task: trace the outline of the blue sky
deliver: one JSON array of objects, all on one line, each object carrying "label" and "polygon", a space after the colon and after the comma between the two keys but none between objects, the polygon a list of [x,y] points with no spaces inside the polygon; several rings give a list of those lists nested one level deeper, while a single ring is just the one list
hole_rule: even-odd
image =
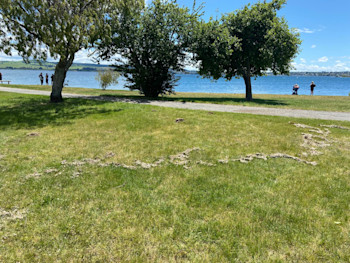
[{"label": "blue sky", "polygon": [[[350,71],[350,0],[288,0],[286,4],[278,13],[279,16],[284,16],[290,27],[298,29],[302,40],[301,51],[296,58],[293,64],[297,71]],[[259,2],[256,0],[206,0],[204,9],[205,13],[204,18],[206,20],[211,16],[220,18],[223,13],[228,13],[242,8],[249,3],[253,4]],[[178,0],[178,4],[190,7],[193,5],[193,0]],[[204,1],[197,0],[197,4]]]},{"label": "blue sky", "polygon": [[[279,16],[284,16],[290,27],[298,29],[302,40],[301,51],[293,63],[297,71],[350,71],[350,0],[288,0],[286,5],[278,13]],[[249,3],[253,4],[258,2],[258,0],[197,0],[197,5],[205,1],[204,8],[205,14],[203,18],[206,20],[211,16],[220,18],[223,13],[228,13],[242,8]],[[76,57],[75,62],[91,63],[91,61],[87,56],[88,51],[80,51]],[[179,6],[185,6],[192,7],[194,0],[177,0]],[[21,60],[17,55],[11,58],[0,54],[0,60]]]}]

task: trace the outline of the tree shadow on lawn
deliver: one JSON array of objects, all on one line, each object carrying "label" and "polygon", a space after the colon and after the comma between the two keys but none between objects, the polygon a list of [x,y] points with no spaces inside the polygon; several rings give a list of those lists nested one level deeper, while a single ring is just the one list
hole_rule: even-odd
[{"label": "tree shadow on lawn", "polygon": [[48,98],[33,98],[27,99],[22,97],[20,98],[11,100],[12,104],[0,107],[0,130],[11,129],[17,129],[30,128],[43,127],[47,125],[63,125],[71,123],[71,120],[83,118],[89,115],[96,114],[103,114],[120,111],[123,109],[112,109],[114,110],[96,107],[108,103],[105,101],[101,101],[82,99],[67,99],[62,103],[55,104],[48,102]]},{"label": "tree shadow on lawn", "polygon": [[230,105],[228,104],[237,105],[246,105],[252,104],[252,106],[256,106],[256,104],[263,106],[284,106],[289,104],[285,102],[280,100],[266,99],[254,99],[249,102],[244,98],[230,98],[220,97],[216,98],[210,97],[199,97],[201,98],[193,97],[184,97],[178,98],[164,97],[152,98],[139,96],[121,95],[102,94],[99,96],[104,97],[115,98],[128,99],[141,102],[146,103],[150,101],[165,101],[184,102],[182,103],[191,102],[204,103],[221,104]]}]

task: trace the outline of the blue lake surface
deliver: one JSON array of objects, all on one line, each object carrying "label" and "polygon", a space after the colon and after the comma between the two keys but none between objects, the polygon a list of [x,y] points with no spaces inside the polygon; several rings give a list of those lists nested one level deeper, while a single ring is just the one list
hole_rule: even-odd
[{"label": "blue lake surface", "polygon": [[[301,95],[310,95],[310,85],[311,81],[315,81],[316,87],[314,93],[316,95],[343,96],[349,96],[350,90],[350,78],[330,77],[291,76],[266,76],[257,78],[256,80],[252,79],[252,84],[253,94],[291,94],[293,84],[299,84],[300,88],[298,92]],[[228,81],[221,79],[217,81],[213,81],[209,79],[204,79],[195,74],[180,74],[176,75],[181,78],[174,90],[178,92],[193,92],[216,93],[245,93],[245,87],[243,79],[235,79]],[[46,72],[50,77],[53,71],[37,70],[0,70],[3,76],[3,80],[10,80],[12,84],[23,84],[40,85],[39,75],[41,71],[45,77]],[[100,89],[99,84],[95,77],[98,72],[76,71],[68,71],[66,81],[69,87],[78,87]],[[121,77],[118,84],[107,89],[125,89],[126,81]]]}]

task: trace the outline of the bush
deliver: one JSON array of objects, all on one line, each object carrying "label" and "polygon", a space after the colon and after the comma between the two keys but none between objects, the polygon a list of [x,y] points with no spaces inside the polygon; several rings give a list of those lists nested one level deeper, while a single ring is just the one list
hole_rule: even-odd
[{"label": "bush", "polygon": [[108,70],[99,70],[98,73],[95,78],[99,82],[102,89],[102,90],[106,90],[107,87],[118,83],[118,79],[120,75],[117,71],[114,71],[110,69],[106,69]]}]

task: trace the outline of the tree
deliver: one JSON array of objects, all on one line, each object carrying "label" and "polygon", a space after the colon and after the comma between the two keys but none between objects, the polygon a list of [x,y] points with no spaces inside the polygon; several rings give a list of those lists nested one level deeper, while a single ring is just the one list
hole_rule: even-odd
[{"label": "tree", "polygon": [[[56,66],[53,82],[51,97],[52,102],[62,102],[62,91],[67,72],[72,64],[76,53],[80,50],[90,48],[104,35],[110,33],[109,28],[105,21],[110,1],[106,0],[43,0],[39,1],[35,0],[0,0],[0,12],[7,30],[12,36],[11,46],[23,57],[24,61],[29,62],[30,57],[40,60],[45,60],[48,55],[59,60]],[[123,0],[114,0],[120,2]]]},{"label": "tree", "polygon": [[[234,77],[243,77],[246,88],[246,100],[252,100],[252,96],[251,77],[256,77],[264,75],[268,70],[275,74],[288,74],[292,67],[291,62],[298,52],[298,49],[301,42],[298,34],[289,28],[287,23],[284,18],[277,17],[277,12],[285,4],[286,0],[274,0],[268,3],[264,1],[251,6],[247,5],[242,9],[232,13],[223,16],[220,23],[216,22],[216,24],[211,23],[210,27],[215,29],[216,35],[208,37],[207,34],[202,34],[202,37],[198,36],[199,39],[204,38],[202,47],[194,45],[194,50],[196,57],[200,62],[200,74],[216,79],[223,77],[230,81]],[[208,52],[216,53],[215,61],[208,56]]]},{"label": "tree", "polygon": [[109,22],[112,28],[112,38],[102,43],[99,48],[101,58],[106,59],[110,59],[113,55],[117,54],[121,55],[115,66],[122,73],[129,83],[128,87],[132,90],[138,90],[147,97],[157,97],[161,94],[172,93],[177,80],[175,76],[174,72],[183,70],[188,57],[186,52],[189,47],[189,41],[191,34],[191,29],[197,20],[198,14],[197,10],[190,14],[189,8],[182,8],[177,5],[175,0],[168,1],[164,0],[154,0],[150,5],[138,7],[133,10],[132,20],[125,19],[125,16],[112,16]]},{"label": "tree", "polygon": [[108,70],[102,70],[98,71],[98,73],[95,78],[100,83],[102,90],[105,90],[108,86],[119,83],[118,82],[118,78],[120,75],[119,73],[110,69],[106,69]]},{"label": "tree", "polygon": [[9,38],[4,30],[5,25],[3,20],[0,14],[0,51],[4,52],[6,54],[11,54],[11,50],[9,46],[9,44],[10,38]]}]

